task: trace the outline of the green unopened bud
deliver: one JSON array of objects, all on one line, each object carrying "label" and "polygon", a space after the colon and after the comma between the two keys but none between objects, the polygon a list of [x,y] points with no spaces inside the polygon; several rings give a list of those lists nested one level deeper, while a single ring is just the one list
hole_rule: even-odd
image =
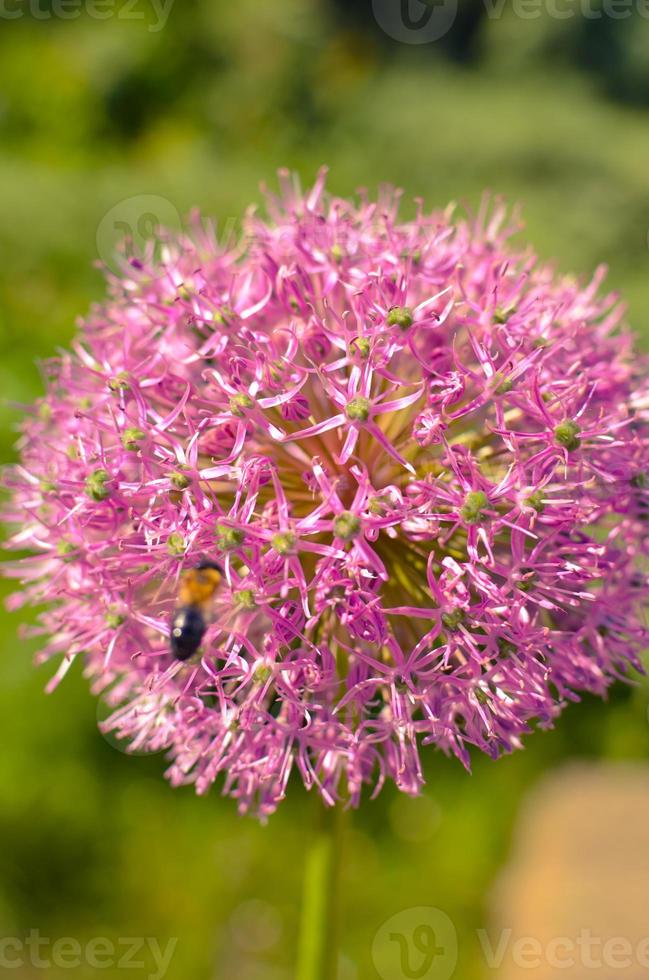
[{"label": "green unopened bud", "polygon": [[555,442],[570,452],[578,449],[581,444],[579,436],[581,430],[579,425],[573,421],[568,419],[556,426],[554,430],[554,434]]},{"label": "green unopened bud", "polygon": [[215,534],[216,534],[217,546],[224,551],[231,551],[237,549],[243,544],[245,536],[243,530],[226,526],[218,523]]},{"label": "green unopened bud", "polygon": [[107,625],[110,629],[116,629],[124,623],[126,618],[124,615],[120,614],[115,611],[109,611],[105,617],[105,621]]},{"label": "green unopened bud", "polygon": [[85,492],[91,499],[97,502],[102,501],[109,497],[110,491],[106,484],[109,479],[109,473],[104,469],[97,469],[87,476],[85,483]]},{"label": "green unopened bud", "polygon": [[413,318],[412,311],[407,307],[394,306],[388,311],[387,322],[390,326],[396,325],[405,330],[409,328],[413,322]]},{"label": "green unopened bud", "polygon": [[535,491],[527,497],[526,501],[527,505],[539,512],[543,511],[545,504],[543,495],[541,491]]},{"label": "green unopened bud", "polygon": [[356,396],[347,403],[346,410],[346,414],[349,420],[359,422],[366,422],[370,414],[371,403],[368,398],[361,396]]},{"label": "green unopened bud", "polygon": [[546,347],[548,343],[547,339],[543,336],[539,336],[533,340],[532,345],[533,349],[538,349]]},{"label": "green unopened bud", "polygon": [[649,475],[645,472],[640,471],[631,477],[630,483],[633,488],[637,489],[645,489],[649,488]]},{"label": "green unopened bud", "polygon": [[344,256],[344,252],[342,248],[339,244],[335,243],[331,248],[330,254],[334,262],[339,263],[341,262]]},{"label": "green unopened bud", "polygon": [[65,560],[70,560],[71,557],[77,553],[77,547],[71,542],[64,539],[57,542],[57,555]]},{"label": "green unopened bud", "polygon": [[370,350],[370,341],[367,337],[359,336],[350,341],[351,354],[356,353],[363,359],[365,359],[369,356]]},{"label": "green unopened bud", "polygon": [[276,360],[271,363],[269,369],[269,373],[272,380],[276,382],[281,380],[284,376],[285,370],[285,366],[281,360]]},{"label": "green unopened bud", "polygon": [[128,427],[123,433],[121,439],[123,445],[126,450],[135,452],[140,448],[139,443],[146,438],[146,433],[140,429],[133,427]]},{"label": "green unopened bud", "polygon": [[253,407],[254,403],[253,399],[246,392],[242,392],[235,395],[231,398],[229,404],[231,413],[238,417],[243,417],[245,410],[248,410]]},{"label": "green unopened bud", "polygon": [[187,475],[180,471],[173,471],[170,476],[170,481],[174,488],[179,491],[184,491],[190,486],[191,482],[190,478]]},{"label": "green unopened bud", "polygon": [[226,325],[230,319],[235,315],[233,310],[229,307],[225,306],[218,309],[215,313],[213,318],[215,322],[221,325]]},{"label": "green unopened bud", "polygon": [[495,393],[498,395],[504,395],[510,392],[514,385],[512,379],[501,376],[503,375],[496,374],[493,379]]},{"label": "green unopened bud", "polygon": [[480,687],[474,687],[474,695],[476,699],[480,704],[484,705],[489,703],[490,698],[487,692]]},{"label": "green unopened bud", "polygon": [[46,422],[50,420],[52,415],[52,409],[50,405],[46,402],[42,402],[38,407],[38,416],[40,420]]},{"label": "green unopened bud", "polygon": [[463,521],[468,524],[475,524],[479,522],[483,515],[483,510],[487,507],[489,502],[486,494],[482,491],[472,491],[467,494],[460,510],[460,515]]},{"label": "green unopened bud", "polygon": [[244,609],[251,610],[257,606],[255,594],[252,589],[241,589],[235,593],[234,598],[236,605],[240,606]]},{"label": "green unopened bud", "polygon": [[448,630],[453,631],[457,629],[465,620],[465,614],[463,610],[458,607],[450,612],[446,612],[442,614],[441,619],[442,623]]},{"label": "green unopened bud", "polygon": [[295,534],[289,530],[285,532],[279,532],[272,537],[271,542],[271,546],[279,555],[286,555],[290,553],[294,550],[297,538]]},{"label": "green unopened bud", "polygon": [[110,390],[114,392],[125,390],[129,387],[129,377],[127,372],[123,371],[109,379],[107,383]]},{"label": "green unopened bud", "polygon": [[181,557],[185,554],[186,548],[186,541],[182,534],[178,532],[174,532],[167,538],[167,550],[170,555],[174,557]]},{"label": "green unopened bud", "polygon": [[498,648],[499,656],[504,657],[508,657],[514,655],[517,651],[517,647],[512,643],[500,637],[497,642]]},{"label": "green unopened bud", "polygon": [[343,540],[351,540],[357,536],[361,529],[361,522],[358,516],[348,511],[344,511],[335,518],[333,526],[335,536]]},{"label": "green unopened bud", "polygon": [[41,480],[39,485],[41,492],[45,494],[50,493],[56,491],[57,487],[55,483],[46,479]]},{"label": "green unopened bud", "polygon": [[254,678],[256,682],[262,685],[266,684],[268,680],[272,677],[273,672],[272,667],[267,664],[260,661],[254,668]]},{"label": "green unopened bud", "polygon": [[500,307],[496,308],[494,315],[494,319],[496,323],[500,324],[504,324],[508,321],[511,316],[515,311],[515,306],[509,306],[504,308]]}]

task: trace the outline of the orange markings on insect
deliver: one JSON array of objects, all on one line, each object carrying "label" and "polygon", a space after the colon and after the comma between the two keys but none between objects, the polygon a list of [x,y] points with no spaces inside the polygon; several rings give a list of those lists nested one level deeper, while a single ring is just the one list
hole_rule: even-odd
[{"label": "orange markings on insect", "polygon": [[209,601],[212,597],[222,581],[222,575],[217,569],[211,568],[198,569],[194,568],[183,572],[180,583],[179,594],[179,601],[181,605],[200,605]]}]

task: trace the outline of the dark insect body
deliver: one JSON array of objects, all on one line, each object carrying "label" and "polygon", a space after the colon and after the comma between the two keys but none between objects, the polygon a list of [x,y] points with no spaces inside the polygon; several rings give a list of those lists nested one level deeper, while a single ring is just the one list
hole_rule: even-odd
[{"label": "dark insect body", "polygon": [[217,563],[205,560],[200,562],[197,566],[182,573],[179,590],[178,603],[172,617],[170,635],[170,646],[173,656],[180,661],[186,661],[198,651],[207,627],[207,612],[209,604],[222,580],[222,571]]}]

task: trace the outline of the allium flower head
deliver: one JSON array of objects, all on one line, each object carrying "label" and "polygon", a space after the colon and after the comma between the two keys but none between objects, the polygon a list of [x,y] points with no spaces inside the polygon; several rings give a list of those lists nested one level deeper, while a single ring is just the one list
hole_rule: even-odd
[{"label": "allium flower head", "polygon": [[[249,211],[238,246],[220,247],[213,231],[196,220],[190,234],[162,239],[110,281],[110,298],[86,319],[73,349],[47,365],[48,390],[23,427],[20,464],[10,473],[13,546],[33,553],[10,567],[27,585],[14,602],[49,603],[38,628],[47,638],[41,657],[59,660],[54,684],[80,655],[94,687],[115,709],[106,725],[138,750],[168,750],[172,784],[193,782],[202,793],[218,778],[243,809],[268,814],[282,800],[292,769],[329,804],[342,797],[357,804],[365,783],[377,791],[387,778],[412,795],[422,787],[420,747],[432,744],[468,764],[471,745],[494,757],[518,747],[525,732],[550,725],[564,704],[585,691],[603,695],[611,682],[641,664],[649,509],[649,393],[646,363],[633,355],[616,296],[600,295],[601,269],[588,285],[557,276],[530,253],[511,250],[505,210],[496,203],[468,219],[418,210],[412,221],[400,220],[394,191],[354,203],[325,195],[323,173],[306,195],[283,173],[281,196],[268,195],[268,220]],[[203,560],[217,561],[223,571],[199,654],[185,663],[173,658],[168,637],[182,573]]]}]

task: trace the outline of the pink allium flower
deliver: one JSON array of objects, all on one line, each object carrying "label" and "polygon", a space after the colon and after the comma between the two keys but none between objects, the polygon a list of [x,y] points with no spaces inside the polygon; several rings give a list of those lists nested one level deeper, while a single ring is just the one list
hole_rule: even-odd
[{"label": "pink allium flower", "polygon": [[[378,790],[386,778],[413,795],[421,788],[420,746],[433,744],[469,765],[470,745],[494,757],[516,748],[532,726],[548,727],[564,705],[586,690],[603,696],[612,680],[627,675],[647,637],[640,610],[649,592],[645,564],[649,510],[649,400],[646,362],[634,356],[616,296],[598,296],[603,270],[587,286],[555,275],[529,252],[512,252],[502,206],[456,221],[450,210],[399,221],[396,192],[354,204],[324,195],[324,173],[306,195],[283,173],[281,197],[268,195],[270,221],[249,212],[242,243],[222,249],[209,229],[165,241],[111,279],[111,298],[85,321],[73,350],[47,365],[48,391],[24,426],[20,463],[11,473],[13,546],[33,553],[10,568],[27,585],[15,602],[49,603],[38,628],[49,637],[40,657],[60,660],[53,685],[81,655],[94,688],[116,708],[106,726],[139,750],[169,750],[172,784],[192,782],[204,793],[219,775],[242,809],[269,814],[283,797],[293,768],[330,803],[343,796],[357,804],[364,783]],[[169,627],[181,573],[205,558],[220,562],[224,571],[200,654],[184,664],[170,654]]]}]

